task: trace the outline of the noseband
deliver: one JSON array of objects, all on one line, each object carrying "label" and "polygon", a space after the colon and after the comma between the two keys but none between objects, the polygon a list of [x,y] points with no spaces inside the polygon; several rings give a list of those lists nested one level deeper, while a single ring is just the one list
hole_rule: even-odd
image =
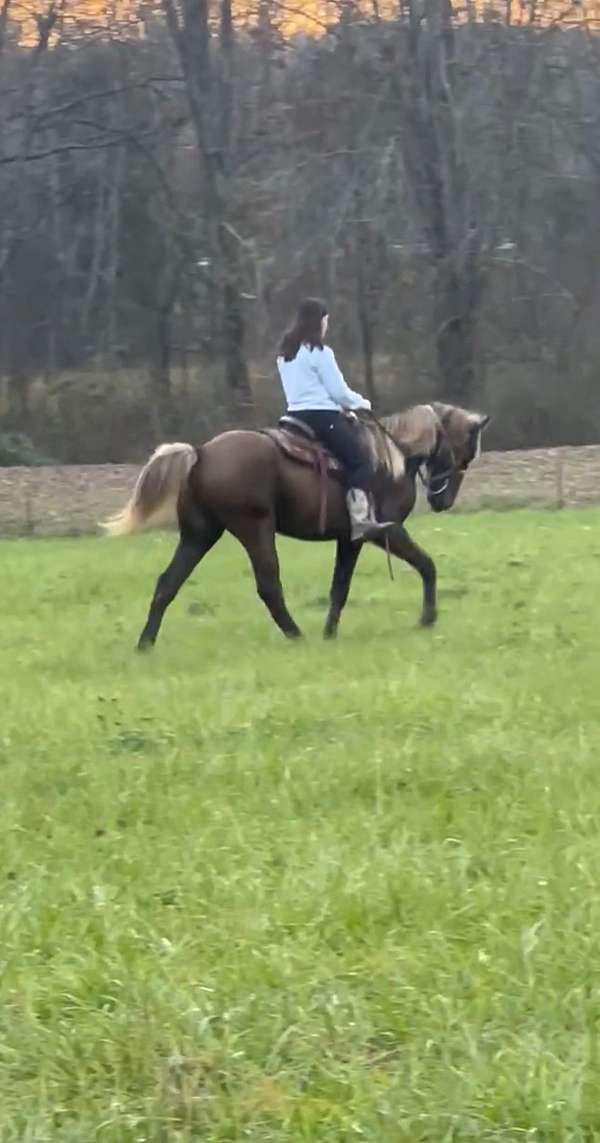
[{"label": "noseband", "polygon": [[[450,478],[455,470],[454,468],[448,468],[440,473],[428,474],[429,462],[424,462],[417,470],[419,477],[428,496],[438,496],[443,494],[447,489],[449,484]],[[441,487],[437,488],[433,488],[433,481],[442,481]]]}]

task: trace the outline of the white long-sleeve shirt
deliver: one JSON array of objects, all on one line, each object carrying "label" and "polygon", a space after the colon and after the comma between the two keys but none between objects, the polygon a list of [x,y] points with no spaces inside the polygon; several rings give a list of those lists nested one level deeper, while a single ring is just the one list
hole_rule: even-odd
[{"label": "white long-sleeve shirt", "polygon": [[277,358],[277,364],[289,412],[299,412],[303,410],[322,410],[361,409],[370,410],[371,406],[370,401],[349,388],[337,363],[332,349],[326,345],[323,349],[302,344],[295,358],[291,361],[285,361],[282,355]]}]

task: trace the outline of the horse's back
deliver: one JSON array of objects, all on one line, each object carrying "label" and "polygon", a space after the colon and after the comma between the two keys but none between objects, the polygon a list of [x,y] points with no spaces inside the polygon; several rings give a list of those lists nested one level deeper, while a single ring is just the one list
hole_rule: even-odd
[{"label": "horse's back", "polygon": [[[290,535],[308,538],[325,538],[319,531],[322,489],[319,473],[315,469],[291,459],[282,452],[275,441],[264,432],[240,429],[223,432],[209,441],[199,450],[199,462],[191,476],[192,490],[197,494],[199,501],[225,521],[231,517],[273,515],[278,529]],[[347,518],[344,508],[344,493],[339,481],[328,479],[326,522],[325,535],[332,537],[343,529]]]},{"label": "horse's back", "polygon": [[204,444],[199,451],[199,462],[191,477],[203,501],[216,510],[231,509],[242,512],[269,509],[276,492],[278,460],[277,449],[267,436],[256,431],[240,429],[223,432]]}]

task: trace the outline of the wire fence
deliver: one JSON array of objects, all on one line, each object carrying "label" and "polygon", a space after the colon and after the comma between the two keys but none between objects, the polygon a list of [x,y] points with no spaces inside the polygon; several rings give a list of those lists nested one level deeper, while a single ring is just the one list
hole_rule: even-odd
[{"label": "wire fence", "polygon": [[[139,470],[137,465],[93,465],[31,468],[0,468],[0,537],[30,537],[82,535],[98,531],[99,522],[121,507],[130,494]],[[468,474],[456,506],[460,510],[494,509],[499,510],[529,506],[554,509],[600,504],[600,445],[555,449],[484,453]],[[423,507],[423,496],[419,492],[419,507]]]}]

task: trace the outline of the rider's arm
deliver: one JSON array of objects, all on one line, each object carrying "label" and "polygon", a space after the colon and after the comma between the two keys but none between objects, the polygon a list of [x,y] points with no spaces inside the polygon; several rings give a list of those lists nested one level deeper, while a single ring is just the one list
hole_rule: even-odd
[{"label": "rider's arm", "polygon": [[352,390],[347,384],[342,373],[337,364],[334,353],[330,347],[326,346],[323,350],[313,354],[314,366],[321,382],[331,398],[344,409],[355,410],[361,409],[371,410],[371,402]]}]

